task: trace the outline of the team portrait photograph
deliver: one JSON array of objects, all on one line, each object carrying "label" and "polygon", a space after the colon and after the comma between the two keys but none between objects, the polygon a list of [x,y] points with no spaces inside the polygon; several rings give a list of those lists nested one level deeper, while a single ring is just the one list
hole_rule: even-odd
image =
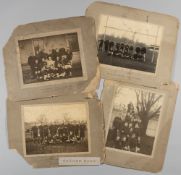
[{"label": "team portrait photograph", "polygon": [[73,104],[50,104],[40,105],[24,106],[22,107],[23,115],[23,137],[25,145],[24,148],[24,152],[26,156],[42,155],[59,154],[68,154],[85,153],[89,153],[89,121],[87,109],[88,108],[86,103],[79,103]]},{"label": "team portrait photograph", "polygon": [[80,49],[78,37],[78,32],[73,33],[69,33],[43,37],[27,39],[18,41],[18,45],[20,58],[20,65],[22,72],[22,77],[24,85],[35,83],[45,82],[54,80],[69,79],[83,77],[83,70],[82,66]]},{"label": "team portrait photograph", "polygon": [[159,127],[159,121],[162,109],[163,97],[161,94],[142,89],[123,86],[124,87],[118,87],[117,91],[115,92],[109,125],[107,136],[106,147],[113,149],[125,151],[132,153],[140,154],[148,156],[152,156],[155,142],[157,134]]},{"label": "team portrait photograph", "polygon": [[100,25],[98,31],[98,46],[99,60],[101,64],[108,65],[116,67],[120,67],[150,73],[155,73],[158,61],[159,55],[160,46],[162,37],[162,32],[163,28],[160,26],[146,22],[137,21],[119,17],[102,15],[100,17]]}]

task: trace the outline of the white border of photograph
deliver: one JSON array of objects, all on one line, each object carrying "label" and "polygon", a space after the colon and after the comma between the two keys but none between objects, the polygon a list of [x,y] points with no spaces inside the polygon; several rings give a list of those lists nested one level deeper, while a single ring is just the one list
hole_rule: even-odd
[{"label": "white border of photograph", "polygon": [[[20,37],[16,37],[16,43],[17,53],[18,69],[19,75],[20,89],[23,89],[35,87],[40,87],[48,85],[60,84],[72,82],[85,81],[88,79],[86,67],[85,60],[85,56],[83,50],[82,40],[81,29],[79,28],[71,30],[63,30],[50,32],[37,34],[33,34],[25,35]],[[46,82],[40,82],[28,84],[24,84],[23,81],[23,75],[21,63],[20,59],[20,52],[19,45],[18,41],[30,39],[45,37],[49,37],[64,34],[68,34],[71,33],[77,33],[78,38],[78,42],[80,50],[80,61],[81,59],[82,72],[83,76],[81,77],[77,77],[66,79],[53,80]]]},{"label": "white border of photograph", "polygon": [[103,79],[128,82],[132,83],[136,83],[140,85],[144,85],[152,87],[156,87],[161,85],[168,84],[171,82],[172,73],[174,58],[178,32],[179,24],[179,20],[172,16],[167,15],[154,12],[146,11],[139,9],[104,2],[94,2],[86,9],[85,16],[91,17],[95,19],[97,40],[98,40],[98,33],[100,26],[100,19],[101,15],[114,16],[120,18],[124,18],[140,22],[149,22],[147,23],[158,25],[163,27],[162,40],[160,45],[159,56],[157,64],[156,73],[150,73],[142,71],[131,69],[100,64],[101,72],[101,76]]},{"label": "white border of photograph", "polygon": [[[49,104],[51,103],[41,104],[25,105],[21,105],[22,122],[22,131],[23,147],[23,151],[24,157],[34,157],[51,156],[69,156],[74,155],[89,154],[91,153],[91,145],[90,128],[90,124],[89,111],[89,107],[88,102],[77,102],[73,103],[57,103]],[[88,152],[83,152],[67,153],[59,153],[45,154],[29,155],[26,154],[26,146],[25,135],[24,118],[24,107],[31,106],[31,107],[34,106],[44,106],[65,105],[71,105],[74,104],[84,104],[86,106],[87,114],[87,120],[88,136]]]},{"label": "white border of photograph", "polygon": [[121,82],[106,80],[104,83],[104,87],[103,92],[101,98],[103,105],[106,133],[108,133],[108,131],[110,120],[110,116],[112,113],[112,104],[115,91],[119,86],[136,88],[140,88],[147,91],[155,92],[159,94],[163,94],[164,98],[162,104],[162,112],[160,113],[159,124],[157,132],[157,136],[155,138],[155,143],[153,152],[151,156],[144,156],[144,154],[137,154],[130,152],[120,150],[122,151],[106,148],[105,151],[106,156],[105,161],[106,164],[121,167],[132,169],[157,173],[161,171],[163,167],[164,162],[167,151],[169,137],[173,119],[176,102],[179,89],[179,85],[173,82],[169,85],[164,85],[157,88],[153,88],[136,84],[131,83]]}]

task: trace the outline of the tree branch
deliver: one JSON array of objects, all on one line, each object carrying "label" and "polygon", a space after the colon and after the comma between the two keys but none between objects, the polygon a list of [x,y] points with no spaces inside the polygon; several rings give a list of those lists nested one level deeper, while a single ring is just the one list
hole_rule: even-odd
[{"label": "tree branch", "polygon": [[153,102],[153,105],[162,98],[162,95],[158,96]]},{"label": "tree branch", "polygon": [[149,114],[149,119],[155,118],[156,117],[160,115],[161,106],[157,108],[157,110],[150,115]]}]

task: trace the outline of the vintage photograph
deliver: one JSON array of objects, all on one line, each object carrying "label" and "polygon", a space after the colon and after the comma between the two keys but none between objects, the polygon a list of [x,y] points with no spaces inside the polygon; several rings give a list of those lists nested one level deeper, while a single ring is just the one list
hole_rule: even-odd
[{"label": "vintage photograph", "polygon": [[83,77],[83,73],[82,66],[80,50],[78,36],[78,31],[73,33],[60,34],[36,38],[27,39],[18,41],[19,52],[20,56],[20,66],[22,71],[23,85],[35,83],[55,80],[75,78],[79,77]]},{"label": "vintage photograph", "polygon": [[129,152],[132,153],[140,154],[148,156],[152,156],[154,148],[154,144],[156,139],[157,133],[159,126],[159,121],[161,113],[164,96],[161,94],[142,89],[123,86],[118,88],[115,93],[109,126],[107,136],[106,147]]},{"label": "vintage photograph", "polygon": [[160,47],[162,35],[162,30],[163,30],[161,26],[152,24],[148,22],[144,22],[136,21],[125,18],[118,17],[105,15],[100,15],[100,24],[98,32],[98,42],[99,60],[101,64],[107,65],[125,68],[152,73],[156,73],[156,68],[158,61]]},{"label": "vintage photograph", "polygon": [[89,146],[90,142],[89,133],[89,125],[88,108],[87,103],[78,103],[74,104],[52,104],[38,105],[24,106],[22,107],[23,119],[23,124],[24,144],[25,142],[24,150],[26,156],[38,155],[61,154],[89,153]]}]

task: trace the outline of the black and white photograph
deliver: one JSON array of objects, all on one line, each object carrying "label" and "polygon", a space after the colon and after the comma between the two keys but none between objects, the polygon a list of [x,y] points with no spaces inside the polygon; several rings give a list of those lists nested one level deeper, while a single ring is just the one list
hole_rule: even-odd
[{"label": "black and white photograph", "polygon": [[131,69],[144,72],[152,73],[156,73],[156,69],[159,57],[159,54],[162,36],[162,32],[163,28],[161,26],[153,24],[146,22],[136,21],[125,18],[118,17],[105,15],[100,15],[100,24],[98,32],[98,54],[100,63],[106,65]]},{"label": "black and white photograph", "polygon": [[22,74],[23,84],[25,85],[35,83],[40,83],[54,80],[69,79],[83,77],[83,69],[81,57],[79,41],[78,32],[70,32],[72,33],[59,34],[40,37],[21,40],[18,41],[18,45],[20,58],[20,65]]},{"label": "black and white photograph", "polygon": [[141,154],[147,156],[152,156],[154,150],[154,146],[159,127],[159,121],[162,110],[162,106],[164,97],[162,94],[155,92],[151,92],[148,90],[138,88],[130,87],[118,87],[115,93],[115,97],[114,97],[109,126],[107,136],[106,147],[118,150],[130,152],[130,153]]},{"label": "black and white photograph", "polygon": [[87,103],[77,103],[75,104],[49,104],[26,106],[22,106],[23,116],[23,134],[25,146],[24,147],[24,152],[26,156],[46,155],[57,154],[64,154],[89,153],[89,128],[88,109]]}]

